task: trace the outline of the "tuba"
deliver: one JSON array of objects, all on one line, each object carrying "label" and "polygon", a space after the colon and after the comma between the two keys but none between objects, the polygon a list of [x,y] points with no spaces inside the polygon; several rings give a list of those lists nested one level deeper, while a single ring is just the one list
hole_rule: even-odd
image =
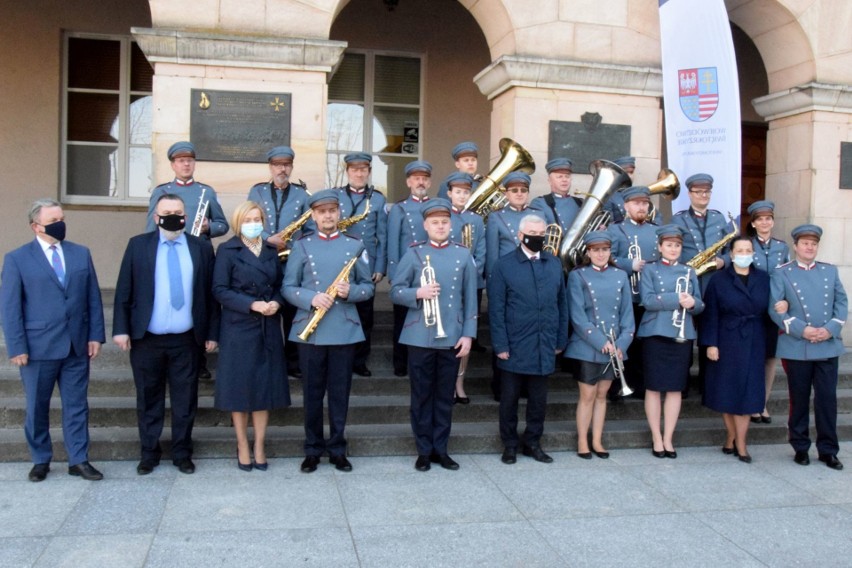
[{"label": "tuba", "polygon": [[500,209],[505,203],[501,182],[505,176],[514,171],[522,171],[531,175],[535,170],[535,164],[533,158],[521,145],[509,138],[502,138],[499,143],[501,158],[484,178],[482,182],[470,196],[464,210],[470,210],[485,218],[490,212]]},{"label": "tuba", "polygon": [[680,184],[679,180],[674,172],[667,168],[660,169],[660,171],[656,182],[648,186],[651,195],[663,195],[672,200],[676,199],[679,195],[680,191]]},{"label": "tuba", "polygon": [[614,163],[604,160],[596,160],[590,164],[590,172],[594,176],[591,187],[581,208],[569,229],[562,239],[559,255],[567,271],[579,264],[585,251],[582,241],[587,233],[608,222],[610,216],[608,212],[602,211],[604,205],[617,190],[631,183],[630,177],[624,170]]}]

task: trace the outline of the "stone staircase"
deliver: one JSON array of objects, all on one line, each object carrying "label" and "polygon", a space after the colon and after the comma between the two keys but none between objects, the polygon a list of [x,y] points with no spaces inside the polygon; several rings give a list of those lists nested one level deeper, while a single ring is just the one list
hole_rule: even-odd
[{"label": "stone staircase", "polygon": [[[374,340],[370,363],[372,378],[354,377],[347,430],[350,456],[415,454],[409,422],[409,379],[393,376],[391,357],[392,314],[386,284],[381,284],[377,295]],[[138,458],[134,385],[128,357],[109,341],[93,365],[89,389],[91,450],[92,461]],[[490,396],[490,354],[473,354],[465,385],[472,404],[454,406],[451,453],[499,453],[502,449],[498,433],[498,405]],[[18,370],[7,359],[5,341],[0,334],[0,461],[29,461],[29,456],[22,428],[25,406]],[[569,374],[559,372],[551,377],[547,418],[543,446],[551,451],[576,449],[574,417],[578,395],[577,385]],[[213,381],[202,381],[194,436],[196,457],[233,457],[235,441],[228,413],[213,409]],[[272,457],[301,456],[303,442],[301,381],[289,378],[293,406],[271,413],[267,452]],[[650,440],[642,401],[629,399],[622,404],[609,406],[604,442],[609,449],[648,447]],[[676,437],[677,446],[721,445],[725,434],[719,415],[701,406],[699,394],[684,400]],[[768,409],[775,419],[770,425],[752,425],[749,438],[755,443],[783,443],[786,439],[785,417],[788,406],[786,377],[780,367]],[[842,440],[852,440],[852,355],[841,358],[838,398],[838,429]],[[64,460],[58,392],[54,395],[51,419],[55,459]],[[111,338],[112,290],[104,291],[107,336]],[[491,345],[487,326],[481,326],[481,343]],[[163,445],[168,452],[169,423],[167,418]],[[215,377],[216,354],[209,361]],[[523,419],[523,401],[519,413]]]}]

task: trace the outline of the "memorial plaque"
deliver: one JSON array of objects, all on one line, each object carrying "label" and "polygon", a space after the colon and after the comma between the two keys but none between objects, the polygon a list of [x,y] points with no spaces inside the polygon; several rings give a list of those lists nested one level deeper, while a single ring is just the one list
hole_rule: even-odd
[{"label": "memorial plaque", "polygon": [[852,189],[852,142],[841,142],[840,169],[840,181],[839,185],[840,189]]},{"label": "memorial plaque", "polygon": [[196,147],[196,159],[201,161],[266,162],[266,153],[272,146],[290,145],[291,116],[291,93],[268,93],[191,89],[191,100],[190,140]]},{"label": "memorial plaque", "polygon": [[588,167],[591,162],[600,159],[612,160],[630,154],[631,130],[630,125],[603,124],[601,115],[597,113],[585,113],[581,118],[581,122],[549,121],[548,159],[565,156],[574,162],[574,172],[579,174],[588,173]]}]

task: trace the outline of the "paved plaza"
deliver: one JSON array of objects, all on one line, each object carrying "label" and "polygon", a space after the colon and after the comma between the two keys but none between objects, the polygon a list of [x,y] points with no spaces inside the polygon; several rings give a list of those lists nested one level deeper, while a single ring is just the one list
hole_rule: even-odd
[{"label": "paved plaza", "polygon": [[[680,448],[677,460],[653,458],[648,450],[614,450],[610,459],[579,460],[573,453],[554,452],[554,464],[544,465],[520,455],[517,465],[503,465],[497,454],[454,455],[462,468],[455,473],[435,467],[425,474],[413,470],[414,456],[352,458],[354,472],[339,473],[324,460],[317,473],[300,474],[298,458],[272,459],[268,471],[240,472],[233,459],[198,460],[196,475],[182,475],[167,461],[148,477],[137,476],[134,461],[97,462],[107,479],[92,483],[67,475],[65,463],[55,463],[45,483],[32,483],[26,480],[29,463],[0,463],[0,564],[4,566],[168,567],[191,566],[327,566],[331,567],[476,566],[570,567],[593,566],[852,566],[852,481],[849,470],[835,472],[817,461],[813,449],[810,467],[795,465],[788,445],[751,446],[754,463],[745,464],[715,448]],[[852,455],[852,442],[842,443],[841,460]]]}]

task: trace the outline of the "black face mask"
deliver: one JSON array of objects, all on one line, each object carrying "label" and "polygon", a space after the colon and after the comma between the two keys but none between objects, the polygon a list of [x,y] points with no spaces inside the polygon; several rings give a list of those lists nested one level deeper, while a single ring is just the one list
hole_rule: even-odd
[{"label": "black face mask", "polygon": [[172,214],[159,217],[159,227],[167,231],[175,232],[184,230],[186,222],[185,215]]},{"label": "black face mask", "polygon": [[43,225],[45,234],[55,239],[60,242],[64,240],[66,235],[66,225],[64,221],[58,221],[47,225]]},{"label": "black face mask", "polygon": [[541,235],[537,236],[533,235],[522,234],[522,242],[525,247],[531,251],[536,253],[541,252],[544,246],[545,236]]}]

